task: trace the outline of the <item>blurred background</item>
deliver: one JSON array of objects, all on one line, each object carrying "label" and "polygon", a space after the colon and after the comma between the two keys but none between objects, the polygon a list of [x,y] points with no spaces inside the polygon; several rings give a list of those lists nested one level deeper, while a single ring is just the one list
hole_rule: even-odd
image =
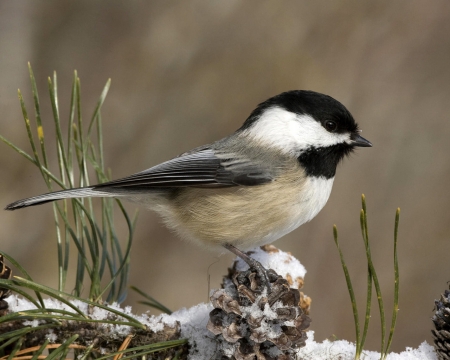
[{"label": "blurred background", "polygon": [[[341,242],[355,286],[362,318],[366,287],[366,263],[359,225],[360,197],[364,192],[368,202],[370,238],[390,324],[393,294],[393,235],[395,208],[401,207],[399,254],[400,274],[400,312],[392,350],[399,351],[430,339],[434,301],[447,288],[450,277],[450,218],[449,214],[450,140],[450,116],[447,107],[450,97],[450,3],[444,0],[432,2],[403,0],[395,1],[219,1],[32,1],[0,2],[0,133],[29,151],[16,89],[21,88],[32,115],[32,101],[27,66],[30,60],[37,78],[45,127],[53,127],[47,91],[47,76],[58,73],[62,120],[67,120],[73,70],[77,68],[81,81],[84,116],[87,120],[107,79],[112,77],[112,86],[103,108],[106,162],[115,179],[140,171],[194,147],[219,139],[237,129],[258,103],[275,94],[292,89],[308,89],[329,94],[347,106],[374,147],[360,149],[340,166],[328,204],[315,219],[274,244],[296,256],[308,269],[303,292],[312,297],[312,327],[318,340],[335,337],[354,341],[354,325],[348,293],[332,235],[332,226],[337,223]],[[132,268],[129,283],[145,290],[173,310],[208,301],[208,275],[216,289],[233,256],[218,256],[181,241],[165,228],[155,214],[141,210],[132,253]],[[0,214],[0,248],[21,262],[37,281],[56,287],[57,261],[52,207],[45,206]],[[0,191],[1,207],[17,199],[42,193],[47,189],[37,169],[4,145],[0,144]],[[372,321],[366,349],[379,350],[378,309],[373,302]],[[126,302],[140,312],[147,309],[135,305],[137,297],[131,293]]]}]

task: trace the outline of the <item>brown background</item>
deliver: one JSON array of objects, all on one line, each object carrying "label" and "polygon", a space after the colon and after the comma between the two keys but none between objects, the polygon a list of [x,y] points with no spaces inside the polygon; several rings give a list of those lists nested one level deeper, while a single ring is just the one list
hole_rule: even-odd
[{"label": "brown background", "polygon": [[[48,1],[1,1],[0,9],[0,133],[28,149],[15,89],[21,88],[29,105],[31,101],[26,63],[31,60],[38,80],[45,123],[51,126],[51,113],[48,103],[46,78],[54,70],[58,71],[62,115],[66,120],[72,71],[77,68],[82,82],[84,115],[87,120],[108,77],[114,81],[102,112],[106,139],[106,163],[116,178],[147,168],[191,148],[227,135],[239,126],[258,102],[282,91],[293,89],[310,89],[334,96],[350,109],[374,147],[360,150],[340,166],[331,197],[326,207],[313,221],[278,241],[276,245],[298,257],[308,270],[305,292],[313,298],[312,325],[318,339],[332,337],[354,340],[353,320],[347,290],[332,236],[332,224],[337,225],[361,306],[365,296],[366,267],[359,227],[360,194],[365,193],[368,200],[372,249],[390,318],[393,285],[392,238],[395,208],[401,206],[400,250],[401,290],[399,321],[393,347],[397,351],[429,339],[433,302],[447,286],[450,279],[449,163],[450,37],[450,3],[446,1],[273,1]],[[133,251],[130,284],[139,286],[173,309],[206,301],[208,266],[212,287],[217,287],[231,259],[227,254],[218,261],[215,255],[180,241],[161,225],[156,215],[141,210]],[[53,286],[56,282],[55,240],[51,206],[46,206],[14,212],[1,212],[1,249],[17,258],[40,281]],[[0,154],[0,197],[2,206],[16,199],[41,193],[46,190],[37,170],[2,144]],[[375,350],[379,348],[378,318],[375,303],[367,348]],[[126,304],[134,304],[137,298],[129,296]]]}]

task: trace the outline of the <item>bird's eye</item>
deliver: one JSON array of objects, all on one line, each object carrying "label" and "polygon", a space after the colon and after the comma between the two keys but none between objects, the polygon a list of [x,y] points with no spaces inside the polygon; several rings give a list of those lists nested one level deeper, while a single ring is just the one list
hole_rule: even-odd
[{"label": "bird's eye", "polygon": [[325,127],[329,132],[333,132],[336,131],[337,127],[337,123],[334,121],[329,120],[325,122]]}]

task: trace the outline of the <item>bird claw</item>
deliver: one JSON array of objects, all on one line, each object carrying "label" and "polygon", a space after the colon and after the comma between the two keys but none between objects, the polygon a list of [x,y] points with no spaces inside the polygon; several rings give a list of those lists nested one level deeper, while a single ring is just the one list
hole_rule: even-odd
[{"label": "bird claw", "polygon": [[[270,293],[271,289],[271,282],[277,281],[278,275],[274,271],[270,269],[266,269],[260,262],[254,259],[234,246],[230,244],[225,244],[224,247],[236,255],[248,264],[249,268],[248,272],[245,272],[246,276],[251,276],[252,270],[256,273],[256,275],[267,290],[267,293]],[[253,280],[252,283],[256,284]]]}]

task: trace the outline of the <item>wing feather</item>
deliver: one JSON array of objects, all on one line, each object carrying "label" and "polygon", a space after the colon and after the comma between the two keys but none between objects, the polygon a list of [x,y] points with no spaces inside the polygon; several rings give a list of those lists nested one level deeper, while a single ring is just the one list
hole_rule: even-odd
[{"label": "wing feather", "polygon": [[160,187],[178,187],[182,186],[199,187],[220,187],[244,185],[249,186],[262,184],[274,180],[270,173],[259,165],[244,157],[233,154],[228,154],[225,159],[223,156],[218,157],[212,148],[204,148],[197,151],[183,154],[173,159],[146,170],[124,178],[97,185],[93,189],[110,188],[137,188]]}]

